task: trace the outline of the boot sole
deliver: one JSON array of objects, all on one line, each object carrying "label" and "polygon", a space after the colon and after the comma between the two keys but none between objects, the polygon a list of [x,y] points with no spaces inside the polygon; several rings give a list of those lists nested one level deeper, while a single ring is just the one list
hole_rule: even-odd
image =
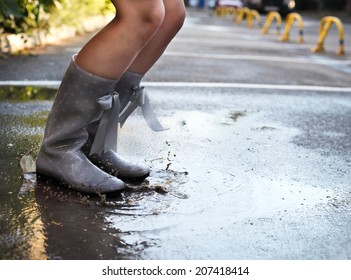
[{"label": "boot sole", "polygon": [[84,194],[94,195],[109,194],[120,193],[120,192],[125,189],[122,189],[114,191],[106,192],[100,192],[91,191],[93,192],[79,190],[75,189],[75,188],[64,181],[51,177],[48,176],[37,172],[36,175],[38,181],[47,183],[52,184],[58,187],[62,187],[79,193]]},{"label": "boot sole", "polygon": [[149,177],[150,173],[147,174],[139,177],[130,178],[130,177],[117,176],[113,174],[110,175],[116,176],[119,179],[127,183],[132,183],[136,184],[141,183],[148,177]]}]

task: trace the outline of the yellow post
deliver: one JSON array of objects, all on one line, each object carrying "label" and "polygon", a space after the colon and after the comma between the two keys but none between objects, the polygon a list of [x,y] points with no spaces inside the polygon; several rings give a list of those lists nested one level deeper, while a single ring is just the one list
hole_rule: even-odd
[{"label": "yellow post", "polygon": [[247,24],[249,28],[253,28],[254,26],[254,22],[256,18],[256,22],[257,21],[259,26],[261,26],[261,18],[259,13],[255,10],[250,10],[249,14],[247,16]]},{"label": "yellow post", "polygon": [[222,6],[218,6],[218,8],[217,6],[215,12],[218,17],[222,17],[226,16],[226,8]]},{"label": "yellow post", "polygon": [[311,49],[312,53],[323,52],[325,51],[324,46],[324,41],[333,22],[335,24],[338,30],[339,34],[339,47],[337,51],[337,55],[343,55],[345,54],[344,41],[344,30],[343,25],[340,19],[335,17],[329,16],[323,17],[320,23],[320,34],[318,42],[316,47]]},{"label": "yellow post", "polygon": [[233,7],[221,6],[217,6],[215,10],[215,14],[219,17],[225,17],[229,15],[234,13],[235,12],[235,8]]},{"label": "yellow post", "polygon": [[282,20],[281,16],[278,12],[274,11],[270,12],[269,13],[266,20],[263,28],[261,32],[262,35],[268,34],[269,29],[271,24],[273,21],[274,20],[276,21],[277,29],[277,35],[280,35],[280,31]]},{"label": "yellow post", "polygon": [[297,13],[291,13],[287,15],[286,21],[287,21],[284,33],[280,38],[279,40],[282,42],[290,41],[290,38],[289,33],[295,20],[297,21],[299,30],[299,36],[297,41],[298,43],[302,43],[304,42],[303,35],[303,29],[304,27],[302,17]]},{"label": "yellow post", "polygon": [[240,8],[234,8],[232,18],[233,22],[236,22],[236,20],[240,13]]},{"label": "yellow post", "polygon": [[243,9],[242,7],[239,11],[238,18],[237,16],[236,22],[237,24],[241,24],[245,16],[248,17],[249,13],[250,13],[250,9],[249,9],[245,7]]},{"label": "yellow post", "polygon": [[235,12],[236,8],[232,7],[227,7],[227,9],[228,15],[236,13]]},{"label": "yellow post", "polygon": [[216,16],[221,17],[222,15],[222,7],[218,6],[217,6],[215,10],[215,12]]}]

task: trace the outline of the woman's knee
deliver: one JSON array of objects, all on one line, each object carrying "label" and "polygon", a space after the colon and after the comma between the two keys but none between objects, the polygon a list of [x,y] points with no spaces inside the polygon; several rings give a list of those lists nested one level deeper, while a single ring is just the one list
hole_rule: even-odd
[{"label": "woman's knee", "polygon": [[[165,14],[165,8],[162,0],[142,1],[138,0],[118,1],[114,0],[116,8],[116,15],[119,22],[127,22],[132,32],[148,33],[152,33],[156,32],[163,22]],[[134,26],[134,30],[132,29]]]},{"label": "woman's knee", "polygon": [[165,21],[169,26],[170,28],[174,29],[175,32],[179,31],[183,25],[186,15],[186,11],[185,7],[184,2],[183,0],[164,0],[165,8]]}]

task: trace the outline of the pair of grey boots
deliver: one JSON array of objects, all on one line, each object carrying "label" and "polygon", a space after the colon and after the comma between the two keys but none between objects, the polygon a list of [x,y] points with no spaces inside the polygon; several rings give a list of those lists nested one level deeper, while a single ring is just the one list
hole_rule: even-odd
[{"label": "pair of grey boots", "polygon": [[143,164],[133,164],[126,161],[117,154],[117,144],[118,122],[122,125],[131,113],[140,105],[146,121],[153,130],[157,131],[164,130],[151,110],[148,96],[140,85],[142,75],[126,72],[119,81],[102,78],[87,72],[79,67],[75,62],[75,55],[69,65],[59,88],[47,120],[44,136],[36,161],[37,177],[54,179],[79,192],[103,194],[120,191],[125,188],[124,181],[142,181],[150,174],[150,168]]}]

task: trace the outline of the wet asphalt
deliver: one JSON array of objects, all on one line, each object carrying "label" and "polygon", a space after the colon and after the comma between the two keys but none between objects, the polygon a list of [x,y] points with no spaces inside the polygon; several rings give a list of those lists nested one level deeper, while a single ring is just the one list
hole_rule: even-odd
[{"label": "wet asphalt", "polygon": [[111,197],[98,197],[81,195],[51,183],[35,182],[35,176],[28,175],[24,178],[17,162],[22,155],[31,152],[34,158],[39,147],[47,114],[50,109],[57,84],[62,77],[71,56],[84,44],[91,34],[75,38],[57,45],[33,50],[30,55],[22,55],[0,60],[1,99],[0,104],[1,165],[0,178],[0,258],[5,259],[285,259],[351,259],[351,78],[351,50],[347,35],[351,35],[351,24],[345,24],[346,55],[340,58],[334,54],[338,46],[338,34],[332,29],[326,42],[327,53],[314,55],[309,51],[317,42],[318,19],[305,18],[305,44],[296,44],[297,30],[291,30],[292,43],[279,43],[272,27],[270,35],[262,36],[257,27],[252,30],[243,25],[237,26],[228,18],[217,18],[209,11],[190,10],[184,27],[161,59],[144,79],[154,109],[161,122],[171,129],[158,133],[150,131],[138,111],[134,114],[120,131],[117,148],[122,156],[133,161],[143,161],[153,169],[150,177],[142,185],[128,185],[126,190]]}]

